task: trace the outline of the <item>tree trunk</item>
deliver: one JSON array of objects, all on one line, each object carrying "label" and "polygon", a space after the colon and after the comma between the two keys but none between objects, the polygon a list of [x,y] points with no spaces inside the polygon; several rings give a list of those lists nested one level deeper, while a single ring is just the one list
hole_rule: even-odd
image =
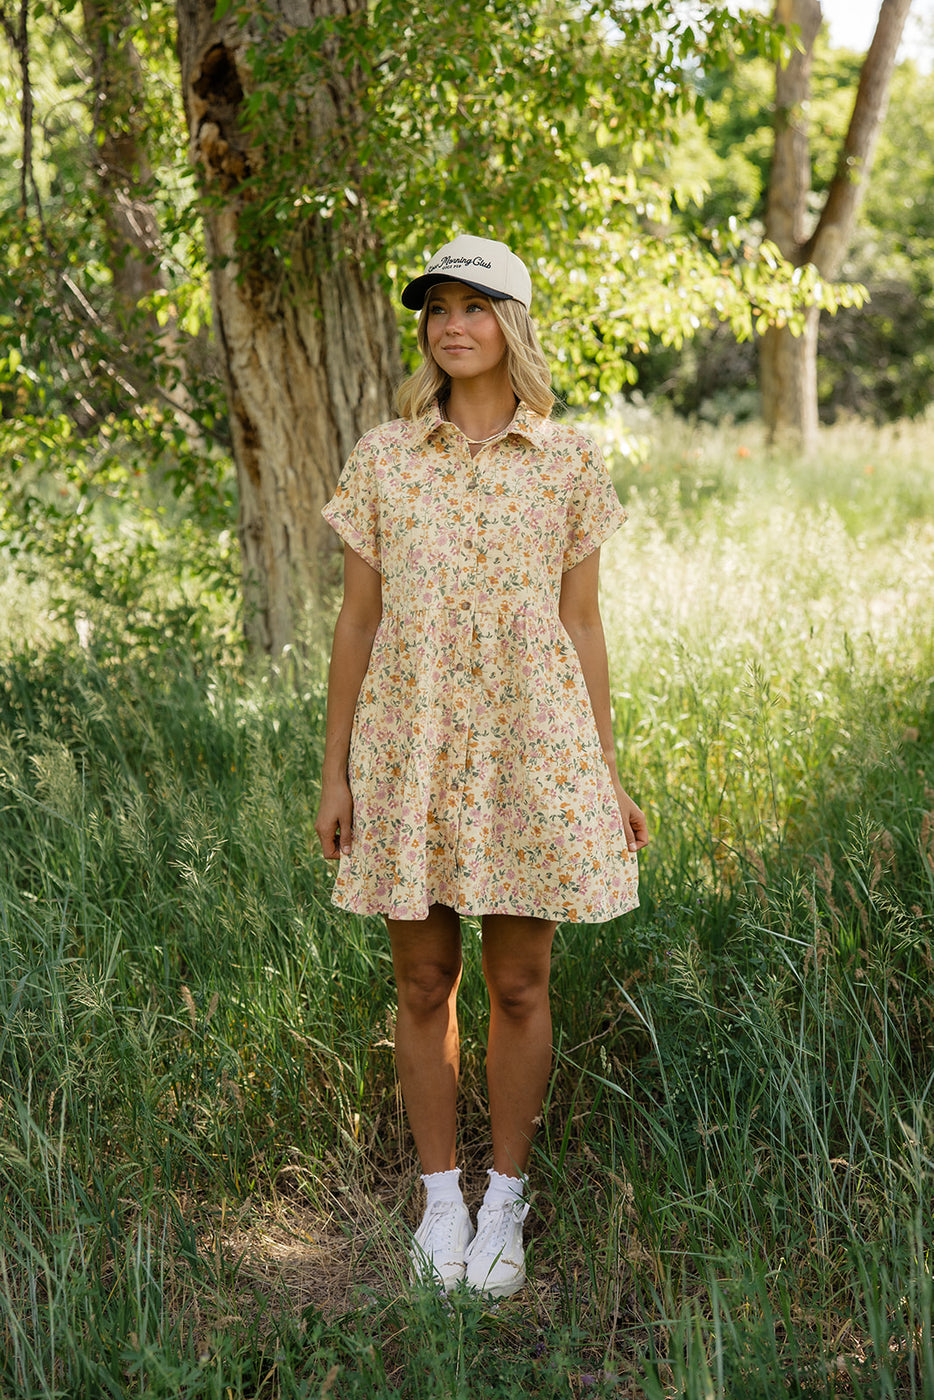
[{"label": "tree trunk", "polygon": [[[820,216],[812,231],[806,227],[811,180],[807,132],[803,114],[809,98],[813,46],[823,18],[819,0],[776,0],[775,21],[800,27],[801,45],[776,72],[775,141],[766,212],[765,234],[796,267],[812,262],[826,281],[839,275],[871,169],[876,143],[884,119],[895,58],[911,0],[883,0],[873,41],[864,62],[854,108],[836,172]],[[760,383],[764,417],[771,441],[791,439],[807,452],[815,448],[818,434],[817,365],[819,310],[810,308],[803,333],[796,338],[787,328],[772,327],[760,341]]]},{"label": "tree trunk", "polygon": [[817,443],[819,427],[817,389],[817,358],[819,315],[818,308],[810,307],[806,313],[804,330],[796,337],[787,328],[774,326],[766,330],[759,344],[759,379],[764,418],[771,442],[791,441],[805,451],[810,451]]},{"label": "tree trunk", "polygon": [[157,218],[144,192],[154,178],[146,147],[143,81],[138,53],[126,35],[127,16],[123,0],[83,0],[84,35],[92,57],[94,81],[92,147],[94,164],[101,187],[116,315],[124,329],[132,325],[140,300],[165,285],[158,262],[160,240]]},{"label": "tree trunk", "polygon": [[[820,0],[776,0],[775,22],[800,29],[800,46],[793,47],[787,62],[776,67],[774,141],[765,219],[765,237],[776,245],[784,257],[797,264],[807,236],[807,199],[812,184],[806,114],[809,95],[814,43],[822,22]],[[772,326],[765,334],[759,344],[760,380],[763,414],[770,440],[794,436],[807,449],[817,440],[816,351],[818,318],[816,312],[809,312],[804,335],[795,338],[788,329]]]},{"label": "tree trunk", "polygon": [[[226,375],[234,455],[238,479],[245,629],[252,644],[275,656],[304,637],[322,591],[335,576],[339,542],[320,516],[347,456],[362,432],[391,415],[391,391],[401,376],[397,329],[391,305],[378,279],[363,274],[359,258],[348,257],[324,222],[305,225],[302,245],[290,250],[291,270],[287,289],[278,273],[243,251],[240,224],[245,198],[255,198],[267,154],[245,127],[244,100],[250,84],[249,47],[262,41],[251,25],[239,25],[234,13],[214,22],[215,0],[178,0],[179,52],[194,162],[200,165],[207,195],[204,216],[210,258],[216,338]],[[339,123],[352,117],[341,106],[352,101],[352,74],[335,73],[304,111],[310,149],[323,149]],[[323,17],[360,10],[365,0],[276,0],[263,11],[276,14],[292,33]],[[248,194],[242,182],[253,176]],[[363,238],[358,223],[352,237]]]}]

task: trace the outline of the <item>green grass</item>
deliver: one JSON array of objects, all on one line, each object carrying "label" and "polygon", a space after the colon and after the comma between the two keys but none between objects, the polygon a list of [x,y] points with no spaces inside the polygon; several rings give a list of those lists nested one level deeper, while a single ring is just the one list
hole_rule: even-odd
[{"label": "green grass", "polygon": [[[934,1041],[934,493],[931,425],[875,432],[851,423],[826,434],[817,463],[775,457],[749,427],[694,430],[670,421],[636,423],[645,450],[612,459],[631,520],[605,551],[605,607],[623,773],[656,828],[642,867],[642,908],[610,926],[561,930],[553,969],[557,1060],[534,1157],[529,1289],[496,1309],[457,1294],[448,1307],[407,1290],[404,1235],[417,1216],[416,1169],[392,1068],[393,984],[381,925],[334,911],[312,831],[323,728],[323,665],[317,655],[292,684],[248,675],[234,658],[154,651],[98,612],[89,648],[46,619],[50,587],[5,577],[0,700],[0,1394],[12,1396],[487,1397],[933,1397],[931,1276]],[[485,998],[473,932],[462,995],[464,1156],[474,1199],[486,1162],[483,1057]]]}]

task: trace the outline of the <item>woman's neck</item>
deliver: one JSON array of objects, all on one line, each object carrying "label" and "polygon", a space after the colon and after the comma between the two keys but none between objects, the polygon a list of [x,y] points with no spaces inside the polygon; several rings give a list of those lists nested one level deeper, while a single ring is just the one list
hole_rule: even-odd
[{"label": "woman's neck", "polygon": [[454,382],[451,387],[451,394],[444,404],[445,416],[462,431],[470,442],[477,443],[497,434],[508,425],[515,413],[517,399],[509,383],[491,393],[489,386],[476,386]]}]

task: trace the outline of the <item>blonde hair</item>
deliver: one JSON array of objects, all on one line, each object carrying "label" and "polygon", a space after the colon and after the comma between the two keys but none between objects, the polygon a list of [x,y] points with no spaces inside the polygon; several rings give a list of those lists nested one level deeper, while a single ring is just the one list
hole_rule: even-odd
[{"label": "blonde hair", "polygon": [[[537,336],[534,325],[525,306],[516,300],[499,300],[491,298],[490,305],[506,340],[506,370],[516,398],[547,418],[556,400],[551,388],[551,373]],[[436,400],[442,404],[450,397],[451,380],[432,357],[427,339],[427,324],[430,293],[419,316],[416,339],[424,361],[413,375],[403,382],[396,394],[398,410],[403,418],[416,419],[428,410]]]}]

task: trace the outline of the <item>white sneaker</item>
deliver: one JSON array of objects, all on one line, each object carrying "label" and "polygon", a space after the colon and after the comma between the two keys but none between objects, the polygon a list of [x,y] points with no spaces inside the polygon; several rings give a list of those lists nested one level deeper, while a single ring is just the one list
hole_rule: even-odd
[{"label": "white sneaker", "polygon": [[410,1255],[412,1263],[411,1279],[413,1283],[441,1285],[445,1293],[450,1291],[465,1277],[465,1251],[475,1233],[466,1207],[463,1203],[449,1202],[437,1202],[428,1208],[414,1236]]},{"label": "white sneaker", "polygon": [[466,1252],[466,1280],[468,1287],[501,1298],[509,1297],[524,1286],[526,1279],[522,1227],[529,1210],[529,1204],[518,1198],[495,1206],[482,1205],[479,1211],[476,1236]]}]

